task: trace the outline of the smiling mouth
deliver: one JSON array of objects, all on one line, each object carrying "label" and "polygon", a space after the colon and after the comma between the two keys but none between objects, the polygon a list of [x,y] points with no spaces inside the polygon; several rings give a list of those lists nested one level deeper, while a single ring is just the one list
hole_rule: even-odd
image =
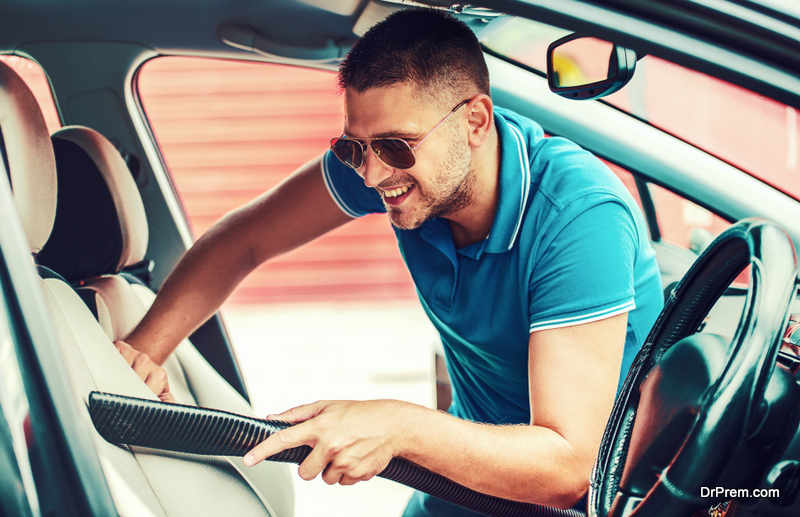
[{"label": "smiling mouth", "polygon": [[390,207],[396,207],[404,203],[414,190],[415,184],[411,184],[388,189],[378,188],[381,193],[383,202]]},{"label": "smiling mouth", "polygon": [[387,198],[393,198],[401,196],[409,191],[413,186],[404,186],[389,190],[381,189],[384,197]]}]

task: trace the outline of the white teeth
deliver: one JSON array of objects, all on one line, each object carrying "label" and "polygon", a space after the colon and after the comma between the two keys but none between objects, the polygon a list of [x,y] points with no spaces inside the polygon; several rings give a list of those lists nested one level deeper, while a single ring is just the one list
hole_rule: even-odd
[{"label": "white teeth", "polygon": [[384,192],[384,196],[387,197],[397,197],[407,192],[408,192],[409,188],[408,186],[404,186],[393,190],[385,191]]}]

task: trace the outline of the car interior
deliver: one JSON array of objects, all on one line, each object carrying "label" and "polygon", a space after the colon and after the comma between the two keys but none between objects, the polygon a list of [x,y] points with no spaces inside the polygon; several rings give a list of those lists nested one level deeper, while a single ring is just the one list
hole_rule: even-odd
[{"label": "car interior", "polygon": [[[3,121],[7,137],[4,145],[17,204],[24,207],[22,219],[34,254],[46,247],[51,251],[41,256],[39,268],[45,298],[50,311],[66,369],[79,396],[85,399],[91,390],[109,391],[147,398],[154,397],[114,348],[113,341],[128,333],[143,315],[155,295],[149,288],[117,274],[126,266],[142,261],[147,242],[147,221],[136,186],[119,152],[102,135],[88,128],[72,126],[49,137],[37,103],[25,84],[6,66],[2,64],[4,104],[20,106],[18,111]],[[245,471],[239,459],[200,458],[115,447],[96,436],[95,444],[101,464],[109,472],[109,490],[120,508],[136,508],[132,515],[144,510],[153,515],[192,514],[233,512],[244,515],[271,515],[291,515],[294,502],[288,467],[275,462]],[[177,402],[201,405],[247,414],[253,412],[249,405],[186,341],[165,364]],[[230,501],[213,496],[221,485],[232,492]],[[174,491],[177,479],[186,490]]]},{"label": "car interior", "polygon": [[[390,2],[342,2],[337,8],[317,6],[318,2],[280,2],[281,8],[271,13],[265,6],[238,10],[218,1],[221,13],[211,14],[211,8],[185,21],[185,39],[169,33],[182,13],[145,2],[164,18],[150,28],[150,41],[136,38],[151,20],[140,8],[120,35],[99,29],[91,42],[60,28],[54,36],[20,35],[12,31],[0,38],[0,52],[23,55],[42,65],[55,93],[61,121],[66,125],[50,136],[34,95],[14,70],[0,60],[0,162],[7,175],[14,208],[7,206],[3,216],[18,221],[36,269],[23,274],[30,283],[13,289],[29,297],[19,303],[30,308],[44,309],[30,339],[57,346],[37,369],[62,368],[66,375],[47,389],[58,393],[51,404],[68,451],[80,450],[86,459],[81,466],[72,451],[65,471],[74,473],[86,494],[73,496],[67,515],[86,511],[96,515],[269,515],[275,517],[294,516],[294,480],[288,465],[267,461],[254,468],[244,468],[241,458],[195,455],[107,443],[93,428],[86,405],[92,390],[158,400],[125,362],[112,343],[130,333],[155,298],[155,292],[192,238],[166,166],[132,83],[144,62],[160,54],[277,62],[335,70],[336,60],[357,35],[398,7]],[[679,359],[661,366],[664,372],[681,370],[682,361],[706,361],[708,368],[699,374],[716,380],[731,357],[724,345],[698,345],[700,338],[690,338],[698,327],[702,335],[721,336],[722,342],[740,342],[743,351],[758,315],[775,334],[782,332],[791,313],[800,313],[796,298],[796,267],[784,248],[800,241],[800,205],[794,198],[741,171],[735,166],[604,103],[578,102],[551,94],[546,78],[487,52],[495,103],[539,121],[548,134],[567,137],[632,174],[629,186],[639,200],[651,229],[670,314],[659,319],[659,331],[650,341],[650,369],[675,344],[695,339],[685,346],[702,359]],[[180,346],[164,365],[177,402],[254,416],[240,370],[221,318],[217,315]],[[729,221],[757,216],[773,221],[787,233],[775,236],[755,223],[733,236],[750,246],[733,264],[723,266],[709,259],[696,263],[698,254],[660,238],[647,183],[679,193]],[[630,514],[653,486],[618,466],[626,464],[619,448],[629,446],[609,429],[601,455],[617,484],[594,486],[596,505],[617,515]],[[779,355],[777,347],[742,370],[750,376],[736,380],[761,397],[769,385],[767,404],[782,409],[783,419],[764,416],[762,429],[797,426],[796,394],[791,376],[773,381],[764,374]],[[677,444],[632,428],[634,410],[621,399],[614,413],[629,441],[633,435],[633,456],[651,461],[653,447],[673,451]],[[747,265],[762,273],[766,267],[756,260],[764,232],[783,274],[783,291],[760,287],[761,277],[740,275]],[[781,467],[761,465],[796,496],[798,446],[783,435]],[[792,515],[798,504],[787,498],[779,509],[754,506],[753,515]],[[490,12],[467,10],[459,12],[473,27],[492,22]],[[661,385],[643,384],[647,369],[639,364],[640,377],[629,376],[628,389],[659,390]],[[796,350],[783,349],[783,371],[798,364]],[[7,11],[23,21],[33,12],[16,3]],[[131,174],[131,155],[148,181],[139,183]],[[692,291],[687,272],[698,286],[707,281],[713,293]],[[708,431],[695,447],[708,448],[717,435]],[[725,279],[708,280],[710,266],[725,270]],[[667,326],[686,320],[686,329],[669,335]],[[4,290],[14,283],[11,266],[2,278]],[[621,487],[628,497],[612,507],[614,493]],[[739,457],[751,459],[762,449],[748,448]],[[291,21],[306,14],[308,23],[300,29]],[[703,394],[717,384],[699,384],[693,389]],[[780,298],[773,306],[755,295]],[[671,416],[656,423],[677,426]],[[43,508],[42,514],[58,514],[58,508]],[[680,507],[682,511],[697,505],[696,499]],[[268,21],[250,22],[255,12]],[[215,27],[213,35],[196,28]],[[649,499],[648,510],[662,499]]]}]

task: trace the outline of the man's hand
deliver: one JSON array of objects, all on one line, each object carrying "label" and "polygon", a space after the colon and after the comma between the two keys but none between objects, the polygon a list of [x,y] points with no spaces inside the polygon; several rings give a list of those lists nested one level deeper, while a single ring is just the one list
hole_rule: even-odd
[{"label": "man's hand", "polygon": [[274,434],[253,449],[245,456],[244,463],[250,466],[284,450],[304,445],[313,447],[312,451],[299,467],[298,474],[302,479],[311,480],[321,473],[324,481],[329,484],[353,485],[359,481],[365,481],[380,473],[394,456],[400,453],[404,436],[404,429],[417,409],[425,411],[420,407],[394,400],[375,400],[371,401],[322,401],[292,409],[279,415],[271,415],[267,418],[299,424]]},{"label": "man's hand", "polygon": [[116,341],[115,346],[126,361],[151,390],[158,396],[161,401],[166,402],[175,403],[175,397],[170,393],[168,379],[166,371],[156,363],[146,354],[138,351],[123,341]]}]

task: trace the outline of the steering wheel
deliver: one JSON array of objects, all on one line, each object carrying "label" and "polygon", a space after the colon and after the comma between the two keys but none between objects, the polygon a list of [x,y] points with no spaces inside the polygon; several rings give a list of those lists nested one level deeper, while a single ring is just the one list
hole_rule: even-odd
[{"label": "steering wheel", "polygon": [[[718,236],[701,255],[673,291],[632,366],[618,396],[602,440],[589,488],[589,515],[599,517],[691,515],[696,510],[709,507],[716,501],[701,497],[701,487],[715,487],[725,483],[751,483],[723,485],[732,488],[753,486],[752,475],[764,473],[769,446],[766,428],[785,430],[792,411],[783,411],[787,397],[797,397],[797,389],[787,370],[775,367],[782,336],[794,298],[797,278],[796,257],[791,239],[773,223],[759,219],[744,219]],[[750,282],[738,327],[731,342],[717,335],[696,333],[713,306],[733,280],[750,264]],[[751,468],[731,468],[746,456],[747,461],[759,463]]]}]

